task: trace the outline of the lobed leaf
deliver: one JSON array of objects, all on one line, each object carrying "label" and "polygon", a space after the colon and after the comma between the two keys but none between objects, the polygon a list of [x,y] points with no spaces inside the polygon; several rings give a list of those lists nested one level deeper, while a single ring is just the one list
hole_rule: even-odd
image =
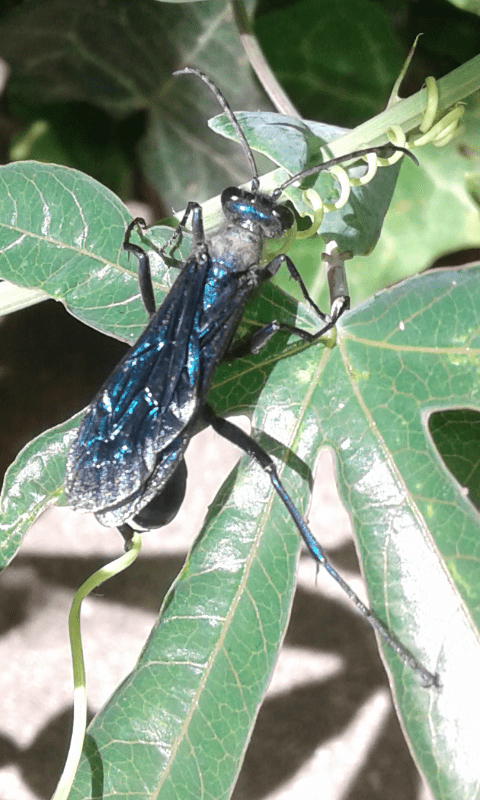
[{"label": "lobed leaf", "polygon": [[[479,408],[478,381],[480,309],[476,300],[480,278],[480,267],[430,273],[388,290],[346,316],[338,332],[338,347],[300,346],[288,356],[278,343],[256,357],[256,368],[269,374],[259,396],[254,419],[270,451],[288,461],[282,475],[298,506],[304,509],[307,497],[304,469],[313,464],[320,445],[333,447],[343,496],[354,521],[373,608],[428,667],[439,672],[441,689],[427,689],[388,649],[383,653],[396,687],[398,706],[417,761],[436,795],[451,798],[473,796],[476,784],[476,728],[479,711],[475,681],[480,664],[478,571],[480,540],[478,515],[438,455],[428,431],[428,417],[435,409],[461,405]],[[165,603],[159,625],[155,628],[137,666],[90,728],[88,752],[72,797],[88,797],[92,780],[95,795],[114,793],[121,798],[135,792],[138,796],[228,797],[236,777],[256,712],[284,633],[293,586],[298,538],[262,472],[244,460],[234,484],[230,478]],[[235,371],[222,365],[213,396],[218,408],[229,407],[253,365],[242,361]],[[135,763],[136,771],[118,771],[118,763]]]}]

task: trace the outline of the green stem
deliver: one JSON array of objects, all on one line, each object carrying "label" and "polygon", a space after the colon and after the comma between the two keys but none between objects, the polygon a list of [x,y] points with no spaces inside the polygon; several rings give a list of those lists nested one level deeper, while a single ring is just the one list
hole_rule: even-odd
[{"label": "green stem", "polygon": [[[387,142],[386,131],[394,125],[400,125],[406,134],[420,125],[426,105],[427,92],[424,87],[417,93],[394,104],[378,115],[362,124],[328,146],[328,150],[332,157],[346,154],[361,147],[375,146]],[[467,97],[480,88],[480,54],[437,81],[439,96],[437,118],[449,108]]]},{"label": "green stem", "polygon": [[247,13],[243,0],[232,0],[232,7],[236,24],[242,44],[248,57],[249,61],[266,93],[279,113],[301,119],[301,116],[280,84],[267,61],[255,35],[251,21]]}]

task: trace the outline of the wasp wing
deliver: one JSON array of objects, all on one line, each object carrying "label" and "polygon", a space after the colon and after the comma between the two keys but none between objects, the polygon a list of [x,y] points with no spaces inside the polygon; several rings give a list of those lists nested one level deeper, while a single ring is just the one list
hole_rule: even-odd
[{"label": "wasp wing", "polygon": [[123,500],[141,492],[152,473],[161,454],[165,453],[165,467],[169,475],[185,448],[180,435],[192,420],[198,405],[200,375],[198,367],[200,345],[195,312],[201,302],[208,263],[201,267],[193,256],[186,263],[169,293],[144,332],[112,373],[92,403],[83,419],[67,460],[65,493],[71,508],[87,511],[97,511],[121,504]]}]

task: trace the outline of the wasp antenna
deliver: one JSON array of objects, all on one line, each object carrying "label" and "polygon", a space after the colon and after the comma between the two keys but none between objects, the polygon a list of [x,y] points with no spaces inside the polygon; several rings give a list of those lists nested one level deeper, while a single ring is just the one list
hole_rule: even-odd
[{"label": "wasp antenna", "polygon": [[233,111],[225,97],[221,91],[209,77],[199,70],[195,68],[186,67],[180,70],[174,71],[172,75],[177,76],[185,74],[193,74],[200,78],[210,89],[219,103],[228,119],[232,125],[246,156],[253,174],[252,183],[252,191],[257,191],[259,184],[259,179],[258,172],[252,150],[238,121]]},{"label": "wasp antenna", "polygon": [[371,153],[375,153],[380,157],[388,157],[399,150],[410,158],[419,167],[418,159],[406,148],[389,143],[385,145],[361,149],[345,155],[337,157],[302,171],[291,177],[275,190],[275,195],[279,196],[284,189],[295,182],[309,176],[351,159],[357,159],[363,156]]}]

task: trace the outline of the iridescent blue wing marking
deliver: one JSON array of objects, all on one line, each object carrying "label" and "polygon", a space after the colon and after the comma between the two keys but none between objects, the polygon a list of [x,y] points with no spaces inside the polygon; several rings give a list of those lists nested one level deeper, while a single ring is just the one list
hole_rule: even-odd
[{"label": "iridescent blue wing marking", "polygon": [[198,368],[200,344],[195,310],[201,308],[208,261],[201,268],[196,258],[191,258],[186,263],[172,288],[145,331],[109,377],[86,413],[67,459],[66,497],[72,508],[87,511],[97,511],[119,505],[133,494],[140,497],[160,457],[164,457],[163,473],[170,474],[185,448],[181,434],[192,420],[198,403],[199,387],[202,377]]}]

